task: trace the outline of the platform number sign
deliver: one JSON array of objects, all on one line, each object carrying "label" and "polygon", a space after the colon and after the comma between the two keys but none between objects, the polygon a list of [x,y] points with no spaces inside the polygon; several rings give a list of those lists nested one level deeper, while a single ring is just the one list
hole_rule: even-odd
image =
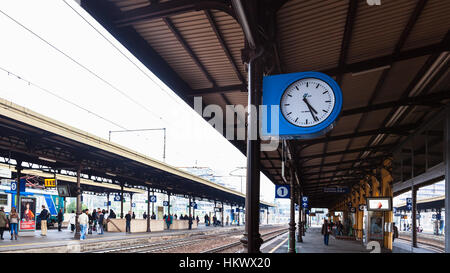
[{"label": "platform number sign", "polygon": [[302,208],[308,208],[308,198],[307,196],[303,196],[302,199]]},{"label": "platform number sign", "polygon": [[284,186],[276,185],[275,194],[275,198],[290,198],[290,186],[282,185]]},{"label": "platform number sign", "polygon": [[120,195],[116,195],[114,198],[114,201],[120,201],[121,199]]},{"label": "platform number sign", "polygon": [[55,188],[56,186],[56,179],[44,179],[44,186],[47,188]]},{"label": "platform number sign", "polygon": [[12,184],[10,185],[11,191],[16,191],[17,189],[17,182],[14,181],[10,183]]},{"label": "platform number sign", "polygon": [[157,197],[155,195],[151,195],[153,196],[150,196],[150,202],[154,203],[157,202]]},{"label": "platform number sign", "polygon": [[411,210],[412,208],[412,198],[406,198],[406,206],[407,210]]},{"label": "platform number sign", "polygon": [[163,201],[163,206],[168,206],[169,205],[168,201]]}]

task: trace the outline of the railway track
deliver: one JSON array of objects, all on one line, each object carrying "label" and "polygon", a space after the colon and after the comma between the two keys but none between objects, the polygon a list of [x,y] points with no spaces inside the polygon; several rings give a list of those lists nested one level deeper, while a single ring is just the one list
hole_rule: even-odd
[{"label": "railway track", "polygon": [[153,253],[157,252],[166,251],[172,249],[194,245],[198,245],[213,239],[217,240],[219,238],[230,237],[235,235],[242,234],[242,230],[235,230],[237,231],[228,232],[224,234],[215,234],[205,235],[203,234],[193,235],[189,237],[169,240],[161,241],[130,246],[123,246],[104,249],[92,251],[89,253]]},{"label": "railway track", "polygon": [[[223,251],[228,250],[241,245],[242,243],[239,241],[231,243],[204,251],[200,252],[203,253],[219,253]],[[285,233],[289,229],[285,228],[282,228],[284,229],[281,229],[266,233],[262,235],[262,239],[263,238],[265,242],[272,240],[277,237],[281,234]]]},{"label": "railway track", "polygon": [[[442,246],[425,241],[421,240],[418,237],[417,242],[419,245],[420,243],[420,247],[439,253],[443,253],[445,252],[445,248]],[[404,237],[400,237],[395,240],[404,241],[404,243],[411,243],[412,240],[410,238]]]}]

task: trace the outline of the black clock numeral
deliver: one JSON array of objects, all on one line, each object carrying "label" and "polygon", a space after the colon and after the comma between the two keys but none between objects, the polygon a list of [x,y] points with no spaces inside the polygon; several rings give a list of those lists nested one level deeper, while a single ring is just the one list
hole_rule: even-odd
[{"label": "black clock numeral", "polygon": [[332,101],[328,100],[324,102],[328,102],[328,103]]},{"label": "black clock numeral", "polygon": [[287,96],[291,97],[293,96],[289,94]]},{"label": "black clock numeral", "polygon": [[326,113],[328,113],[328,111],[324,110],[322,110]]},{"label": "black clock numeral", "polygon": [[284,104],[285,106],[289,106],[291,104]]},{"label": "black clock numeral", "polygon": [[327,91],[323,92],[323,94],[328,93],[328,89]]},{"label": "black clock numeral", "polygon": [[298,119],[298,116],[295,121],[296,123]]},{"label": "black clock numeral", "polygon": [[308,124],[308,119],[306,119],[306,124]]},{"label": "black clock numeral", "polygon": [[298,91],[300,89],[296,86],[295,86]]},{"label": "black clock numeral", "polygon": [[316,88],[318,88],[320,84],[317,84]]},{"label": "black clock numeral", "polygon": [[293,112],[290,112],[286,115],[289,115]]},{"label": "black clock numeral", "polygon": [[307,82],[306,84],[307,88],[309,86],[309,82]]}]

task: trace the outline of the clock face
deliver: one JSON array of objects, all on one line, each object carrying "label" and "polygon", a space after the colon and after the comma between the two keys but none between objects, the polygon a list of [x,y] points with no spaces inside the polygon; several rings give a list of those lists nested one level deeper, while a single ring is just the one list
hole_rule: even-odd
[{"label": "clock face", "polygon": [[333,90],[327,83],[322,80],[314,78],[305,78],[294,82],[283,93],[280,104],[281,111],[285,119],[292,124],[299,127],[311,127],[319,124],[328,118],[328,117],[332,112],[335,105],[335,96]]}]

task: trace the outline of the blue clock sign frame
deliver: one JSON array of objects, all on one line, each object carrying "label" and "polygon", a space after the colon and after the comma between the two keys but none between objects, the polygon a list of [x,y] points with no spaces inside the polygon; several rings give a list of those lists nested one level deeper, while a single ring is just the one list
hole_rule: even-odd
[{"label": "blue clock sign frame", "polygon": [[[263,79],[263,106],[267,106],[265,113],[262,114],[262,136],[276,136],[282,139],[305,139],[317,137],[324,134],[330,130],[333,129],[334,125],[342,110],[343,98],[341,89],[334,79],[324,73],[310,71],[312,72],[301,72],[269,76],[265,76]],[[323,81],[330,86],[335,98],[335,103],[330,115],[321,122],[313,126],[307,127],[303,127],[297,126],[291,123],[285,118],[281,112],[281,99],[286,89],[296,81],[309,78]],[[271,106],[278,106],[278,120],[272,120]],[[276,128],[272,128],[272,125],[276,126],[277,121],[278,123],[278,131]]]}]

